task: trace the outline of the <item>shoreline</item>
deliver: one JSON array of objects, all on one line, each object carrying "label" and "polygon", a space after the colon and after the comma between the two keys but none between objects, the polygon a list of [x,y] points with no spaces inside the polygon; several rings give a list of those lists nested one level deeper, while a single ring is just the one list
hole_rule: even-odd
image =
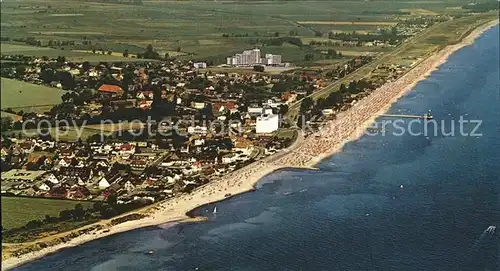
[{"label": "shoreline", "polygon": [[106,230],[99,230],[83,234],[69,241],[24,254],[18,257],[12,257],[2,260],[2,270],[7,270],[57,252],[62,249],[76,246],[111,235],[140,228],[168,223],[172,224],[184,222],[205,221],[200,217],[190,217],[194,209],[226,199],[255,189],[255,185],[264,177],[278,170],[289,168],[312,168],[325,159],[340,151],[346,143],[360,138],[366,128],[372,125],[379,115],[385,112],[400,98],[413,88],[419,82],[425,79],[447,61],[450,55],[474,42],[478,37],[491,28],[498,25],[498,19],[486,23],[473,30],[464,38],[456,44],[449,45],[427,57],[406,73],[395,81],[385,84],[344,112],[338,115],[337,119],[331,121],[315,134],[303,140],[299,130],[299,138],[292,146],[280,152],[275,156],[270,156],[228,174],[194,190],[191,194],[185,195],[158,203],[148,208],[152,210],[147,217],[137,220],[133,220],[112,226],[106,225],[110,220],[95,223],[105,226]]}]

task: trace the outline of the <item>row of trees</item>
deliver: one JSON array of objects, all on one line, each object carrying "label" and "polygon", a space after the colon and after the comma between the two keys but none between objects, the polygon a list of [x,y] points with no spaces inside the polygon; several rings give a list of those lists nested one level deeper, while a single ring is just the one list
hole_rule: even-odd
[{"label": "row of trees", "polygon": [[[280,32],[268,33],[262,34],[258,32],[254,32],[253,35],[255,37],[280,37],[281,33]],[[250,36],[248,32],[246,33],[223,33],[222,36],[223,37],[227,38],[232,37],[248,37]],[[298,31],[296,30],[290,30],[289,32],[289,36],[291,37],[298,36]]]}]

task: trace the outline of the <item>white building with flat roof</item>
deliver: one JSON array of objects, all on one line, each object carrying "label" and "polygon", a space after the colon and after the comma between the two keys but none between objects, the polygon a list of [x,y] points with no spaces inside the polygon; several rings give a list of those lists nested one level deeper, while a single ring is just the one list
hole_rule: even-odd
[{"label": "white building with flat roof", "polygon": [[208,67],[206,66],[208,65],[204,62],[197,62],[193,63],[194,68],[201,69]]},{"label": "white building with flat roof", "polygon": [[256,133],[262,133],[260,134],[267,133],[271,133],[279,129],[279,115],[274,115],[270,114],[268,115],[262,115],[256,118]]},{"label": "white building with flat roof", "polygon": [[266,65],[281,65],[281,55],[270,54],[266,54],[265,57],[264,59],[263,57],[263,63]]},{"label": "white building with flat roof", "polygon": [[260,49],[254,49],[250,50],[246,50],[239,54],[235,54],[235,55],[226,59],[226,64],[228,65],[241,66],[251,66],[262,63],[261,62],[261,56]]}]

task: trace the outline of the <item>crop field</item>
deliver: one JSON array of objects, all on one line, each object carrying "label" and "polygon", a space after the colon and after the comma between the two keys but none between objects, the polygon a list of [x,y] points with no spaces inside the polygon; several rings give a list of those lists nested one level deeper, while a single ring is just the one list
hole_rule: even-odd
[{"label": "crop field", "polygon": [[[2,6],[2,36],[17,38],[32,36],[46,43],[50,40],[66,40],[81,41],[85,39],[93,41],[91,45],[65,46],[51,53],[64,53],[68,56],[76,57],[80,60],[101,58],[104,62],[111,58],[119,58],[118,53],[110,56],[92,55],[87,53],[91,49],[122,52],[127,48],[132,55],[143,52],[149,43],[161,54],[167,52],[172,56],[179,50],[180,55],[196,59],[210,59],[220,62],[225,62],[225,57],[253,46],[252,41],[272,38],[276,35],[289,37],[290,33],[300,38],[314,37],[317,31],[324,33],[331,31],[373,31],[380,27],[389,27],[397,22],[404,10],[405,17],[426,14],[459,13],[464,11],[450,8],[467,4],[467,0],[435,1],[411,1],[397,2],[391,1],[363,2],[333,1],[161,1],[144,1],[142,6],[97,3],[89,1],[26,0],[21,2],[15,1],[3,1]],[[269,48],[274,54],[282,49],[283,61],[296,61],[305,49],[298,46],[292,47],[284,45],[283,48]],[[87,52],[75,52],[80,49]]]},{"label": "crop field", "polygon": [[44,220],[45,215],[58,216],[61,210],[73,209],[76,204],[80,203],[85,208],[90,207],[93,202],[87,202],[67,200],[46,199],[40,198],[14,197],[8,197],[2,196],[1,201],[2,227],[9,229],[25,225],[27,222],[35,219]]},{"label": "crop field", "polygon": [[413,15],[437,15],[439,14],[433,11],[422,8],[411,8],[409,9],[400,9],[401,12],[408,12]]},{"label": "crop field", "polygon": [[10,43],[2,42],[0,45],[0,52],[4,55],[13,55],[20,54],[29,55],[37,57],[41,57],[45,56],[51,58],[55,58],[59,56],[65,56],[68,60],[77,61],[88,61],[93,62],[106,61],[110,62],[117,61],[131,61],[137,59],[127,58],[122,57],[122,53],[110,55],[94,54],[90,51],[67,50],[55,49],[47,47],[41,47],[26,45],[15,43]]},{"label": "crop field", "polygon": [[393,21],[389,22],[383,21],[370,22],[366,21],[298,21],[297,23],[301,24],[316,25],[359,25],[380,26],[392,26],[397,24],[399,22]]},{"label": "crop field", "polygon": [[53,105],[61,103],[61,96],[64,91],[56,88],[52,88],[5,78],[1,78],[1,109],[13,108],[16,111],[22,110],[26,112],[43,112],[48,107],[52,107]]}]

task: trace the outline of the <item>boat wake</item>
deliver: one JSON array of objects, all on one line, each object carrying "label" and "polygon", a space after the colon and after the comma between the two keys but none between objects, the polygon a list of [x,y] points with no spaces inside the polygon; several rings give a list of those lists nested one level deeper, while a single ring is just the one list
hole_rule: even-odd
[{"label": "boat wake", "polygon": [[496,238],[498,234],[497,233],[496,226],[491,225],[485,230],[483,232],[480,236],[476,242],[473,247],[473,250],[476,251],[482,247],[483,247],[486,245],[491,244],[491,240],[492,241]]}]

